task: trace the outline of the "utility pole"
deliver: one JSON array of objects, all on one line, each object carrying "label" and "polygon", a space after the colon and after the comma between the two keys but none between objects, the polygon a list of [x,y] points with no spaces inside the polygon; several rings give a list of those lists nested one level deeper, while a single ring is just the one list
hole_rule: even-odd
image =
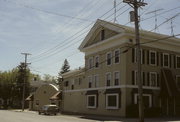
[{"label": "utility pole", "polygon": [[143,90],[142,86],[141,73],[141,55],[140,51],[141,47],[140,47],[139,26],[139,22],[138,9],[139,7],[147,5],[147,3],[144,3],[144,0],[138,0],[140,1],[134,0],[124,0],[122,1],[128,4],[132,7],[134,8],[134,12],[132,13],[134,13],[133,17],[134,15],[135,29],[135,35],[136,43],[136,47],[137,53],[136,51],[137,61],[137,73],[138,77],[137,75],[138,86],[138,90],[139,98],[138,96],[139,106],[139,122],[144,122],[144,112],[143,97]]},{"label": "utility pole", "polygon": [[24,111],[25,99],[25,92],[26,78],[26,73],[27,63],[28,65],[27,60],[27,56],[32,54],[26,53],[20,53],[25,56],[24,69],[24,77],[23,86],[23,90],[22,103],[22,111]]}]

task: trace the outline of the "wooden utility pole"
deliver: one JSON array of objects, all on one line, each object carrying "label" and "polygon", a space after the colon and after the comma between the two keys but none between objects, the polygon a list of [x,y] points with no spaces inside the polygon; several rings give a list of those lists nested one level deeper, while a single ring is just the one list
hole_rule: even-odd
[{"label": "wooden utility pole", "polygon": [[25,99],[25,91],[26,79],[26,75],[27,61],[27,56],[32,54],[26,53],[22,53],[20,54],[25,55],[24,69],[24,77],[23,86],[23,90],[22,103],[22,111],[24,111]]},{"label": "wooden utility pole", "polygon": [[134,8],[134,13],[133,11],[134,15],[135,29],[136,48],[137,64],[137,76],[138,86],[138,90],[139,98],[138,96],[139,106],[139,122],[144,122],[144,112],[143,97],[143,90],[142,86],[141,73],[141,57],[140,48],[141,50],[140,44],[139,29],[139,22],[138,9],[139,7],[147,5],[147,3],[144,3],[144,0],[138,0],[140,1],[134,0],[123,0],[123,2],[127,3],[132,7]]}]

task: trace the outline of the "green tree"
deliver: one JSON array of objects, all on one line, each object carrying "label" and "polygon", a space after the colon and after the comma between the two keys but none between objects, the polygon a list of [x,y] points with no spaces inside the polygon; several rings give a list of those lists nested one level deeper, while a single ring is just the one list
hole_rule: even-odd
[{"label": "green tree", "polygon": [[59,89],[62,89],[62,83],[63,79],[62,78],[62,74],[70,71],[70,66],[68,61],[67,60],[66,58],[64,61],[64,63],[61,68],[61,70],[58,74],[57,83],[59,85]]},{"label": "green tree", "polygon": [[64,63],[61,68],[60,74],[62,74],[70,71],[70,66],[68,61],[67,60],[66,58],[64,61]]}]

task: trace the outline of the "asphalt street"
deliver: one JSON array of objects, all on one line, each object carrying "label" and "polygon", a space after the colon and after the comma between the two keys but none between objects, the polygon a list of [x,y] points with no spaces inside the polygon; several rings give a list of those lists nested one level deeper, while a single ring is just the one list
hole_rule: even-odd
[{"label": "asphalt street", "polygon": [[20,112],[12,111],[0,110],[0,122],[94,122],[93,120],[83,119],[75,117],[61,115],[53,116],[42,115],[38,115],[38,113],[32,112]]},{"label": "asphalt street", "polygon": [[[103,117],[95,116],[82,116],[64,115],[59,114],[56,116],[38,115],[38,113],[37,112],[27,111],[27,110],[23,112],[14,110],[0,110],[0,122],[138,122],[138,120],[136,119],[118,118]],[[171,118],[165,117],[167,118],[155,118],[145,119],[145,122],[180,122],[180,118]]]}]

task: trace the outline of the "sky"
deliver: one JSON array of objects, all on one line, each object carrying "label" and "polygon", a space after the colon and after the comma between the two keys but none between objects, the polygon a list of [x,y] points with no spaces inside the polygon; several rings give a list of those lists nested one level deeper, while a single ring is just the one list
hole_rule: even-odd
[{"label": "sky", "polygon": [[[28,53],[32,54],[28,56],[28,63],[32,63],[28,66],[32,72],[40,75],[49,74],[53,76],[57,76],[63,63],[66,58],[70,65],[71,69],[73,69],[84,66],[84,54],[77,49],[97,19],[100,19],[113,22],[114,18],[114,0],[0,0],[0,71],[7,71],[12,69],[18,66],[20,62],[24,62],[24,56],[20,53]],[[171,36],[171,21],[165,22],[168,19],[180,13],[180,0],[145,0],[145,2],[149,4],[140,9],[139,12],[141,20],[148,18],[151,18],[140,22],[140,29],[151,30],[155,27],[155,19],[153,11],[158,10],[157,14],[157,26],[164,22],[160,27],[154,31],[158,33],[166,34]],[[121,24],[125,24],[129,22],[129,13],[132,9],[130,6],[122,2],[122,0],[116,0],[116,12],[116,19],[117,19],[116,23]],[[180,14],[176,18],[172,19],[173,31],[174,34],[180,34]],[[134,23],[130,23],[126,25],[134,27]]]}]

